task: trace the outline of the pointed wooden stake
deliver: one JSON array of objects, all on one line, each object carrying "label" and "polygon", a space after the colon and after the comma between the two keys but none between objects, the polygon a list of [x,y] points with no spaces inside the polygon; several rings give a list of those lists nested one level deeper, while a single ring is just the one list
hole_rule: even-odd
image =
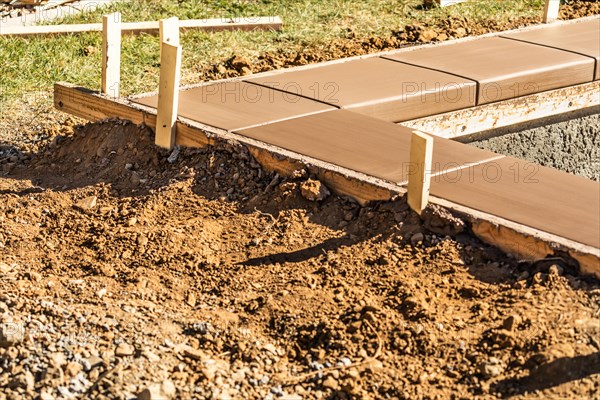
[{"label": "pointed wooden stake", "polygon": [[544,23],[548,23],[556,21],[558,19],[560,3],[560,0],[546,0],[545,5],[543,17],[543,21]]},{"label": "pointed wooden stake", "polygon": [[174,147],[176,136],[176,124],[178,107],[179,87],[181,60],[181,47],[161,42],[161,54],[159,84],[158,102],[157,117],[155,133],[155,144],[161,147],[169,149]]},{"label": "pointed wooden stake", "polygon": [[431,176],[433,141],[433,137],[418,131],[413,131],[411,140],[410,157],[410,165],[408,177],[408,205],[416,212],[420,215],[428,203]]},{"label": "pointed wooden stake", "polygon": [[101,92],[117,99],[120,95],[120,63],[121,41],[121,14],[118,12],[103,16],[102,51],[102,73]]},{"label": "pointed wooden stake", "polygon": [[[159,20],[159,43],[166,43],[175,46],[179,46],[180,42],[179,37],[179,21],[178,17],[173,17],[165,19]],[[162,57],[162,45],[161,47],[161,59]]]}]

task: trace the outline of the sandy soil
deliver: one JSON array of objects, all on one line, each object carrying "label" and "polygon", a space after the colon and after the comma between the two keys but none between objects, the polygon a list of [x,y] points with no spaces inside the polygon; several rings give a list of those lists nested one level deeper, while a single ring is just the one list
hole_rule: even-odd
[{"label": "sandy soil", "polygon": [[429,231],[401,200],[364,207],[332,195],[319,202],[304,198],[319,185],[299,170],[295,179],[286,180],[262,171],[244,149],[228,143],[202,150],[185,150],[170,164],[167,153],[155,151],[150,130],[123,122],[96,123],[59,135],[36,153],[1,158],[4,175],[0,180],[1,313],[0,399],[88,397],[92,398],[315,399],[516,398],[600,398],[600,285],[580,277],[560,260],[541,261],[533,265],[521,263],[474,239],[466,230],[451,237]]}]

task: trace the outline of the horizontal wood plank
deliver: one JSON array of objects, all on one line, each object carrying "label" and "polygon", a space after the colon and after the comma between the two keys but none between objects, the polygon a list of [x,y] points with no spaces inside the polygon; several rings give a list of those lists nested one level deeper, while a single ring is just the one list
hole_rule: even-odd
[{"label": "horizontal wood plank", "polygon": [[[232,30],[242,30],[246,31],[259,30],[281,30],[283,25],[280,17],[274,16],[269,16],[265,17],[258,17],[238,18],[229,20],[225,19],[180,20],[180,27],[181,31],[194,30],[199,30],[213,32]],[[0,36],[16,36],[20,37],[74,34],[86,32],[98,32],[102,31],[102,23],[86,24],[52,25],[30,26],[2,27],[0,31]],[[147,22],[136,22],[122,23],[121,26],[123,35],[139,34],[144,33],[152,35],[159,35],[159,21],[149,21]]]}]

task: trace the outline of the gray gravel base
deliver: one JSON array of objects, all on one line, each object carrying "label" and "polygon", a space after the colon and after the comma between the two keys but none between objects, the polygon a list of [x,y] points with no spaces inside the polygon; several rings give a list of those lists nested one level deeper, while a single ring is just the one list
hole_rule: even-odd
[{"label": "gray gravel base", "polygon": [[483,149],[529,161],[545,166],[554,168],[595,180],[600,180],[600,113],[557,123],[491,138],[472,142],[470,144]]}]

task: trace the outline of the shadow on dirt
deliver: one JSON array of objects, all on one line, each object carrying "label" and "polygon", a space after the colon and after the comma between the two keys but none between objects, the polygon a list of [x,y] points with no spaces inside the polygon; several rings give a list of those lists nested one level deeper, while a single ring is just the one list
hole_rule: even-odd
[{"label": "shadow on dirt", "polygon": [[582,379],[596,374],[600,374],[600,351],[584,356],[566,357],[562,357],[548,363],[538,366],[532,370],[528,376],[518,379],[506,379],[495,384],[495,390],[503,395],[504,399],[527,393],[551,388],[566,383]]}]

